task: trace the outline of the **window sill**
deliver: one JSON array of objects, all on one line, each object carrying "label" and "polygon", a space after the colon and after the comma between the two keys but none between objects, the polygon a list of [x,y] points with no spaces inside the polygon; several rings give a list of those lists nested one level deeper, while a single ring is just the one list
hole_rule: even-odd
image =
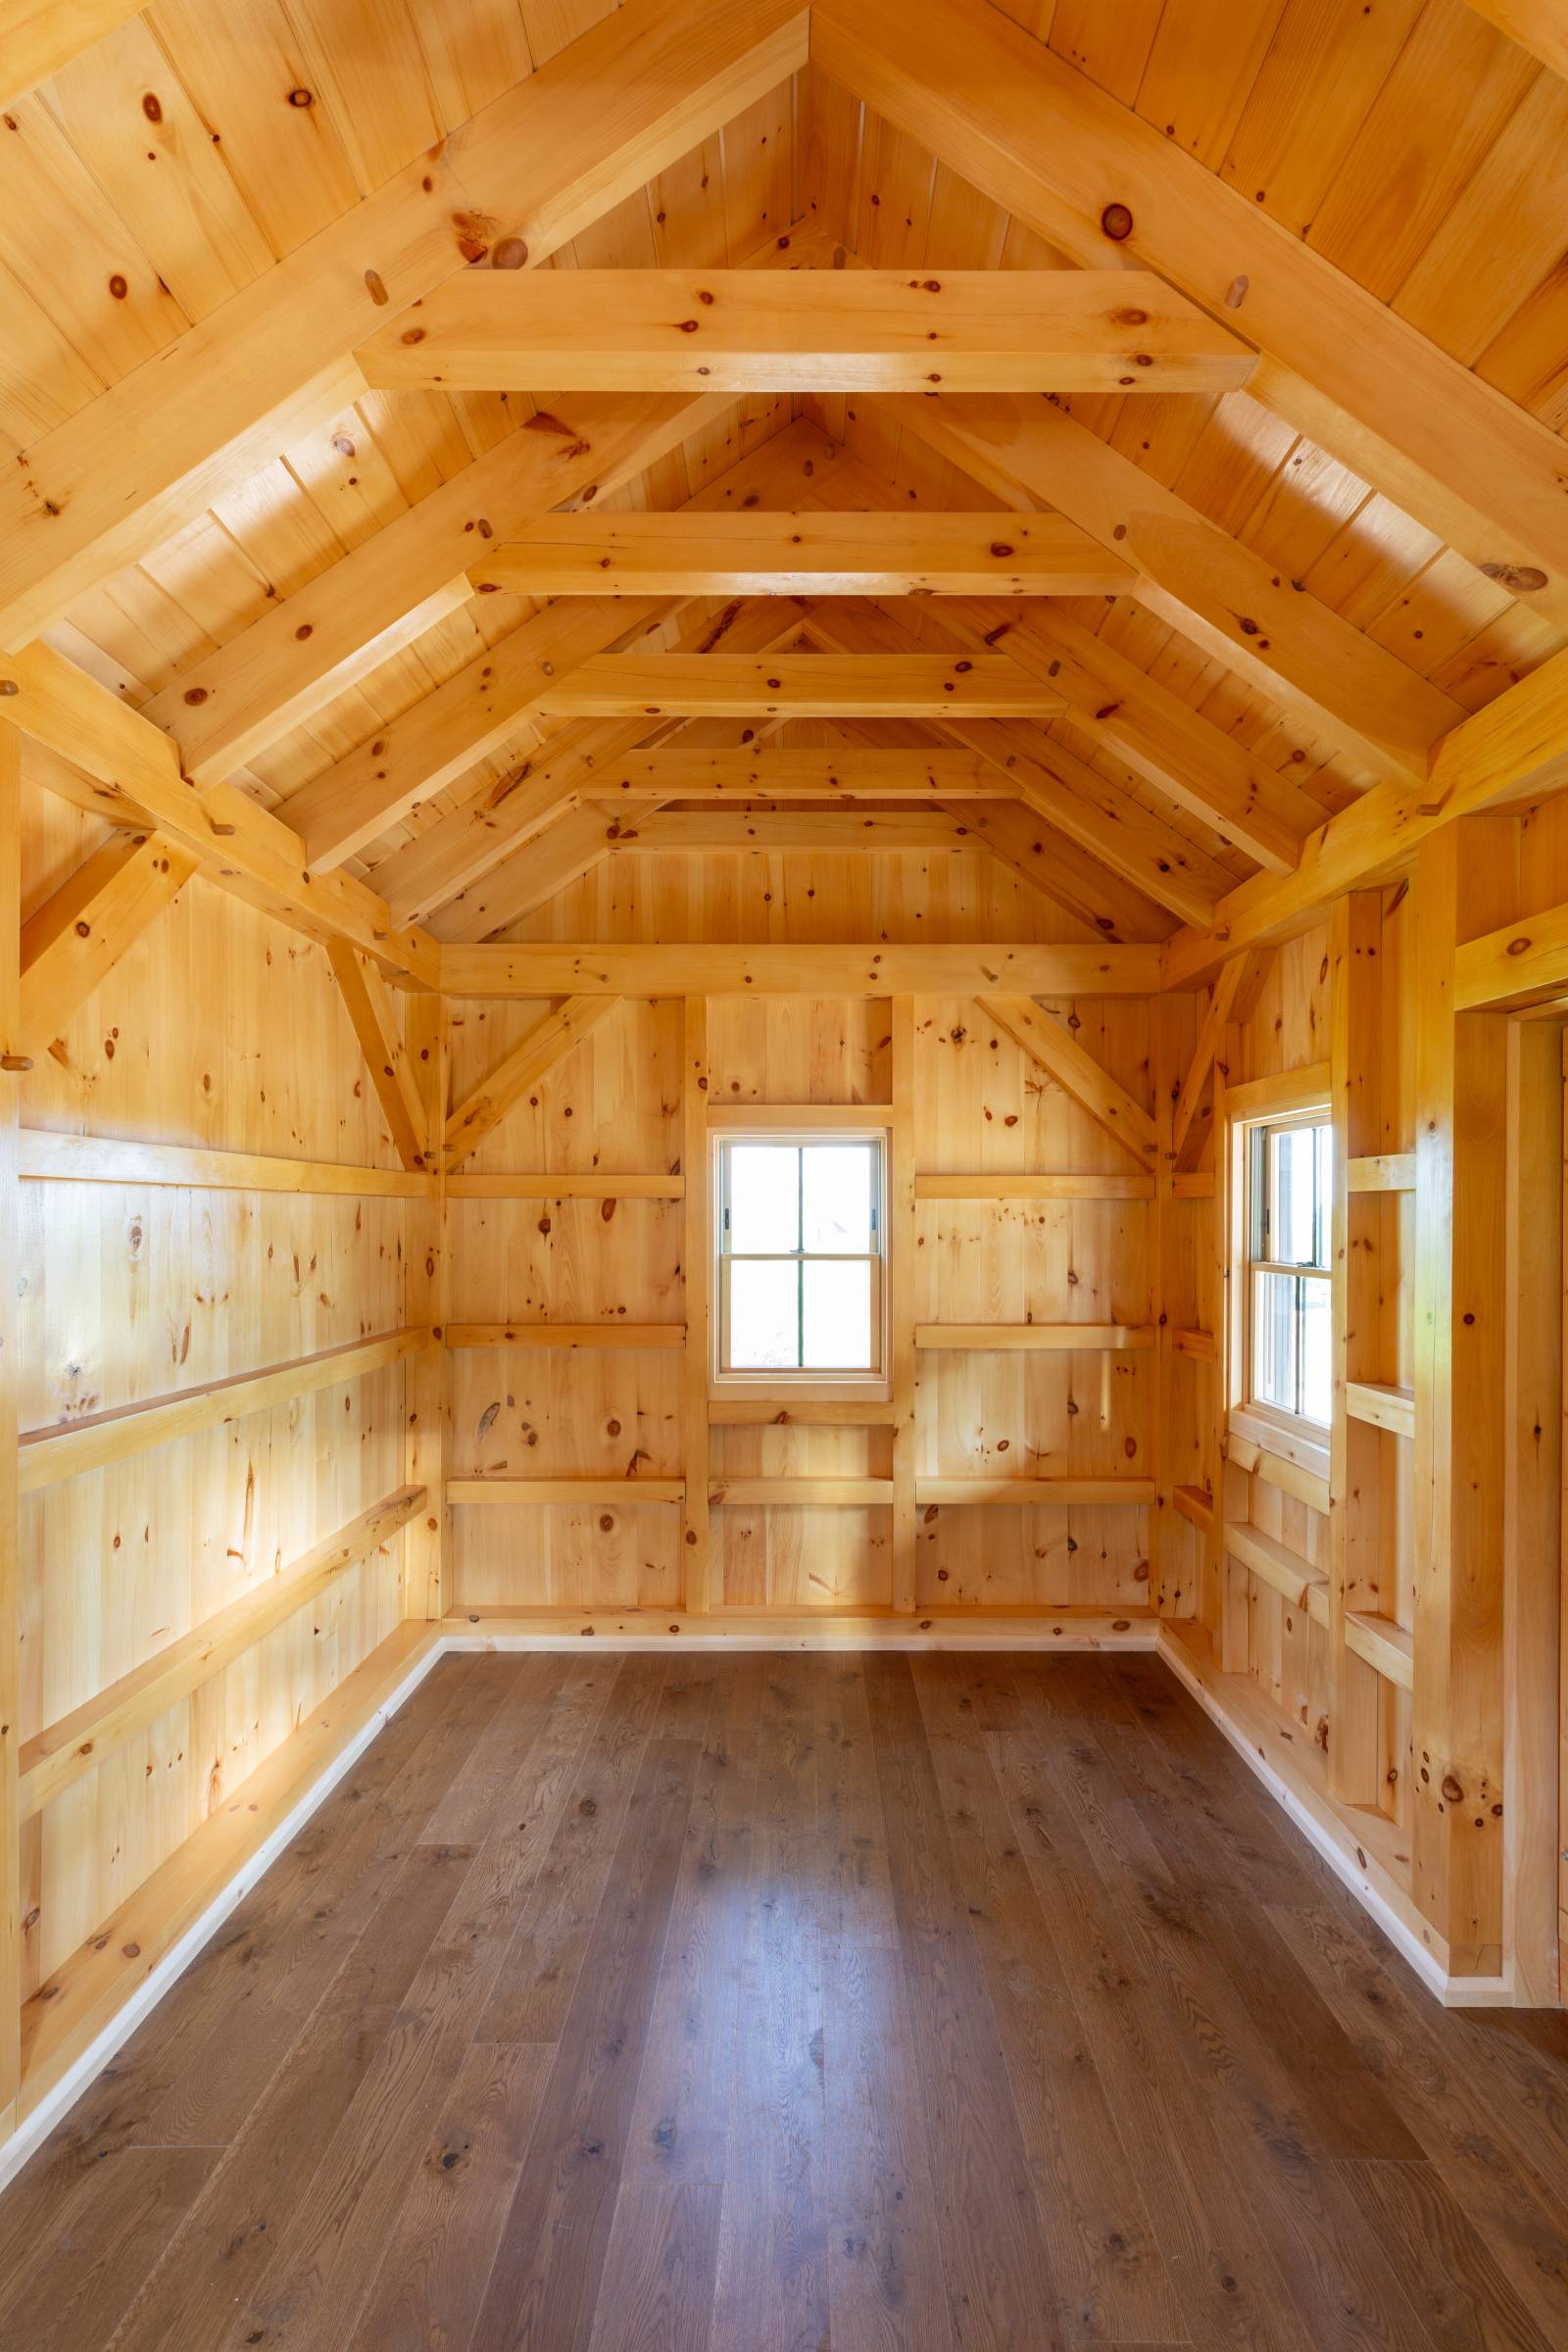
[{"label": "window sill", "polygon": [[1234,1405],[1229,1412],[1229,1433],[1315,1477],[1328,1480],[1330,1458],[1328,1432],[1318,1435],[1313,1425],[1296,1425],[1274,1417],[1264,1407]]}]

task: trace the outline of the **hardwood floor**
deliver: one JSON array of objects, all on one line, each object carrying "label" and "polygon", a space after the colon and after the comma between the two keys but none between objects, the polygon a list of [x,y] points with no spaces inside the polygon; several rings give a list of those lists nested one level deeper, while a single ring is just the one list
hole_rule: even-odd
[{"label": "hardwood floor", "polygon": [[0,2341],[12,2352],[229,2352],[229,2347],[501,2352],[951,2352],[1093,2343],[1463,2352],[1547,2352],[1568,2342],[1568,2026],[1561,2015],[1441,2013],[1153,1658],[750,1654],[674,1658],[574,1653],[445,1660],[0,2202]]}]

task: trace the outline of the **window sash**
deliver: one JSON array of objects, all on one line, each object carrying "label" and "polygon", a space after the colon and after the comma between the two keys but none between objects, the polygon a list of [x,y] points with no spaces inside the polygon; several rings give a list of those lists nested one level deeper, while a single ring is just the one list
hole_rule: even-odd
[{"label": "window sash", "polygon": [[[1305,1156],[1302,1170],[1310,1184],[1311,1257],[1300,1261],[1277,1254],[1273,1244],[1284,1237],[1291,1203],[1286,1199],[1287,1174],[1278,1143],[1283,1136],[1329,1128],[1326,1106],[1314,1106],[1255,1123],[1247,1135],[1243,1316],[1245,1408],[1322,1434],[1330,1426],[1331,1404],[1323,1387],[1324,1318],[1329,1310],[1332,1160],[1319,1141]],[[1320,1419],[1311,1392],[1324,1408]]]},{"label": "window sash", "polygon": [[[716,1150],[716,1257],[718,1278],[716,1374],[739,1382],[883,1379],[886,1356],[884,1215],[886,1172],[886,1137],[882,1131],[803,1137],[786,1133],[766,1137],[755,1132],[719,1140]],[[869,1249],[840,1251],[801,1248],[789,1250],[737,1250],[732,1246],[731,1185],[733,1150],[764,1142],[797,1153],[798,1234],[805,1235],[807,1154],[814,1148],[831,1149],[850,1144],[864,1146],[867,1155]],[[797,1361],[780,1366],[737,1365],[733,1359],[732,1274],[736,1264],[795,1264]],[[806,1361],[806,1307],[807,1268],[815,1265],[866,1266],[869,1285],[869,1361],[863,1365],[830,1365]]]}]

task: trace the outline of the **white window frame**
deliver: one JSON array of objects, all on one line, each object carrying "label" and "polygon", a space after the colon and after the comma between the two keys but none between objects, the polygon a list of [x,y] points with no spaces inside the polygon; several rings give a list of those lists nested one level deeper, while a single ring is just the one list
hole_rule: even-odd
[{"label": "white window frame", "polygon": [[[839,1125],[763,1128],[749,1124],[713,1134],[710,1177],[713,1341],[712,1383],[720,1389],[803,1390],[887,1388],[889,1357],[887,1252],[888,1173],[891,1137],[887,1127],[863,1123]],[[867,1144],[875,1150],[871,1250],[839,1252],[804,1250],[786,1253],[731,1252],[728,1244],[728,1155],[737,1146],[781,1146],[803,1152],[815,1146]],[[803,1267],[808,1262],[867,1263],[870,1269],[873,1362],[870,1367],[734,1367],[730,1362],[730,1271],[737,1255],[750,1260],[787,1257]]]}]

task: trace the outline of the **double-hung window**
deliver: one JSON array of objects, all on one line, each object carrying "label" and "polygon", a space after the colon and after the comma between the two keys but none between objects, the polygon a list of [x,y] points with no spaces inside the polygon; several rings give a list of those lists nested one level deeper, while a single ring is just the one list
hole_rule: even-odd
[{"label": "double-hung window", "polygon": [[1251,1123],[1246,1131],[1245,1404],[1271,1417],[1307,1425],[1318,1440],[1330,1424],[1332,1389],[1330,1238],[1334,1161],[1332,1127],[1322,1109],[1310,1109]]},{"label": "double-hung window", "polygon": [[718,1143],[715,1176],[717,1371],[721,1378],[880,1376],[884,1359],[884,1138],[880,1135],[835,1135],[820,1140],[810,1137],[725,1138]]}]

